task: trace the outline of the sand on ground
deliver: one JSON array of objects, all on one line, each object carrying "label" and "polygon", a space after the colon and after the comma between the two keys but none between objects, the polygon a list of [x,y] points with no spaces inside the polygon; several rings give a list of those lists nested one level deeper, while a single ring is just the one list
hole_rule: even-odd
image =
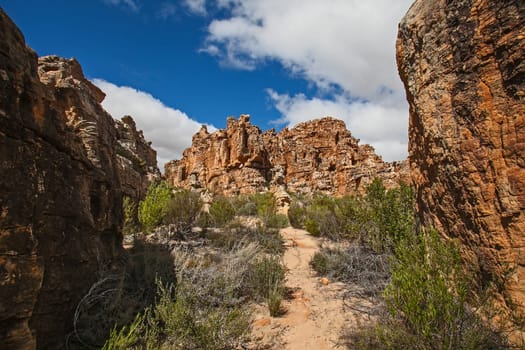
[{"label": "sand on ground", "polygon": [[281,234],[285,240],[286,250],[283,261],[288,271],[286,286],[291,292],[291,297],[283,303],[285,313],[278,317],[270,317],[266,305],[258,305],[252,328],[252,339],[255,346],[251,349],[320,350],[342,348],[339,340],[343,327],[358,326],[360,316],[343,307],[344,284],[323,281],[308,264],[320,245],[319,239],[302,230],[289,227],[281,230]]}]

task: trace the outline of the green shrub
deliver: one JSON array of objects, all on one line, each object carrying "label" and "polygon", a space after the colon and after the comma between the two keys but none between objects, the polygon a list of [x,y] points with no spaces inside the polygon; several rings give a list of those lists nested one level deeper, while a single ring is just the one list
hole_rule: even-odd
[{"label": "green shrub", "polygon": [[376,253],[391,252],[394,244],[408,234],[413,234],[415,228],[414,209],[415,205],[413,189],[401,183],[399,188],[388,190],[384,187],[380,179],[375,179],[371,185],[367,188],[365,196],[344,196],[340,198],[332,198],[326,195],[316,194],[310,199],[298,199],[293,201],[288,216],[292,226],[306,229],[312,235],[325,237],[336,240],[342,239],[357,240],[373,249]]},{"label": "green shrub", "polygon": [[144,314],[137,314],[133,322],[128,326],[124,326],[119,329],[115,326],[112,330],[108,339],[102,348],[102,350],[125,350],[130,348],[138,343],[140,335],[143,329],[144,325]]},{"label": "green shrub", "polygon": [[219,227],[224,227],[233,220],[235,216],[255,216],[259,217],[265,226],[271,228],[283,228],[289,226],[288,216],[276,214],[275,198],[271,192],[258,193],[247,195],[240,195],[228,198],[220,196],[215,199],[210,208],[210,224]]},{"label": "green shrub", "polygon": [[212,225],[213,227],[213,221],[211,215],[207,212],[202,211],[197,218],[195,225],[203,229],[203,231],[206,231],[206,229],[211,227]]},{"label": "green shrub", "polygon": [[232,221],[235,216],[235,209],[228,198],[220,196],[214,199],[213,203],[211,204],[209,212],[211,220],[214,226],[219,227],[224,227],[228,222]]},{"label": "green shrub", "polygon": [[483,304],[488,299],[469,299],[475,289],[471,275],[466,273],[460,257],[459,247],[453,242],[442,240],[435,230],[427,230],[417,234],[403,236],[395,243],[391,266],[392,275],[390,284],[385,289],[384,296],[388,313],[379,318],[377,324],[369,324],[358,329],[347,330],[343,337],[343,342],[351,349],[422,349],[426,350],[457,349],[471,350],[478,349],[508,349],[508,343],[500,331],[486,324],[474,310],[483,310]]},{"label": "green shrub", "polygon": [[290,206],[288,213],[288,218],[291,226],[295,228],[302,229],[304,228],[304,223],[306,219],[307,215],[305,204],[297,200],[293,200]]},{"label": "green shrub", "polygon": [[281,307],[281,303],[284,297],[285,291],[285,269],[279,257],[270,255],[271,256],[264,256],[254,261],[250,266],[249,271],[247,288],[256,299],[261,300],[266,300],[270,314],[273,317],[279,316],[282,312]]},{"label": "green shrub", "polygon": [[332,272],[333,268],[332,255],[334,255],[332,249],[323,247],[313,255],[310,261],[310,265],[318,274],[323,275],[327,275]]},{"label": "green shrub", "polygon": [[139,314],[136,319],[129,327],[125,326],[120,329],[115,328],[111,333],[103,348],[109,350],[122,350],[131,348],[142,349],[176,348],[181,349],[202,349],[219,350],[235,348],[240,340],[247,334],[250,325],[247,310],[240,307],[228,307],[224,305],[212,306],[199,305],[193,297],[184,289],[188,286],[163,285],[159,281],[158,301],[152,309],[147,309],[143,314]]},{"label": "green shrub", "polygon": [[292,210],[291,215],[289,211],[290,222],[294,221],[296,226],[301,226],[311,234],[315,236],[322,236],[337,240],[345,236],[347,232],[348,221],[338,207],[338,200],[322,194],[315,194],[312,198],[302,209],[298,203]]},{"label": "green shrub", "polygon": [[258,243],[264,252],[269,254],[276,255],[280,255],[284,254],[285,249],[284,244],[284,240],[283,238],[277,229],[258,227],[260,228],[252,229],[247,231],[247,235],[251,241]]},{"label": "green shrub", "polygon": [[244,195],[239,195],[229,198],[230,202],[235,209],[235,214],[239,216],[257,216],[257,208],[256,195],[252,195],[242,194]]},{"label": "green shrub", "polygon": [[138,216],[138,209],[137,204],[132,201],[130,197],[124,195],[123,204],[124,219],[123,228],[123,235],[130,235],[134,234],[139,231],[139,224],[137,214]]},{"label": "green shrub", "polygon": [[261,257],[253,261],[249,269],[250,273],[248,277],[248,288],[254,296],[264,299],[268,299],[271,291],[274,290],[284,290],[285,276],[285,270],[279,257],[270,255]]},{"label": "green shrub", "polygon": [[136,315],[154,304],[157,292],[156,280],[161,279],[167,283],[173,283],[176,277],[173,266],[173,258],[170,254],[169,250],[162,246],[145,242],[139,237],[126,255],[125,266],[118,266],[112,265],[112,269],[105,272],[92,286],[76,307],[74,318],[75,333],[67,341],[73,346],[69,348],[101,348],[111,334],[111,344],[107,345],[114,349],[133,339],[133,334],[139,331],[138,322]]},{"label": "green shrub", "polygon": [[406,236],[413,236],[415,228],[415,206],[413,188],[401,183],[399,188],[386,190],[380,179],[375,179],[373,183],[368,187],[363,210],[365,214],[364,219],[367,228],[361,236],[361,239],[373,248],[376,252],[392,251],[393,247]]},{"label": "green shrub", "polygon": [[282,304],[283,296],[284,292],[282,287],[280,286],[276,286],[273,288],[271,288],[268,297],[267,301],[269,312],[271,317],[277,317],[281,315],[282,313]]},{"label": "green shrub", "polygon": [[354,240],[360,238],[366,230],[368,226],[365,224],[366,220],[366,213],[364,209],[364,199],[359,196],[352,196],[348,195],[335,199],[335,217],[336,215],[339,234],[343,238],[350,240]]},{"label": "green shrub", "polygon": [[314,236],[320,236],[321,234],[318,221],[314,219],[307,219],[304,223],[304,227],[306,231],[307,231]]},{"label": "green shrub", "polygon": [[271,192],[267,192],[263,193],[257,193],[250,196],[252,201],[256,204],[257,211],[257,215],[264,220],[264,218],[275,214],[275,198]]},{"label": "green shrub", "polygon": [[161,224],[165,220],[168,204],[171,198],[171,190],[165,181],[151,184],[144,200],[140,202],[139,206],[138,215],[139,221],[144,229],[151,229]]},{"label": "green shrub", "polygon": [[264,221],[265,226],[269,228],[284,228],[288,226],[289,224],[288,218],[286,215],[278,214],[273,214],[265,217],[263,223]]},{"label": "green shrub", "polygon": [[503,347],[502,340],[493,330],[488,329],[479,316],[473,313],[467,303],[467,298],[474,288],[472,277],[464,272],[458,245],[452,242],[443,241],[435,230],[426,230],[420,234],[401,238],[395,247],[395,258],[392,265],[392,276],[390,285],[386,289],[384,295],[389,312],[394,318],[401,319],[401,323],[392,323],[402,328],[389,330],[389,334],[407,333],[417,339],[418,348],[427,349],[490,349]]},{"label": "green shrub", "polygon": [[190,232],[200,213],[202,206],[202,201],[200,197],[200,193],[189,190],[182,190],[175,193],[169,201],[167,205],[165,220],[166,223],[175,225],[177,230],[182,233]]},{"label": "green shrub", "polygon": [[249,310],[244,306],[251,293],[247,283],[251,274],[249,270],[259,253],[259,247],[254,244],[238,244],[235,248],[221,254],[217,257],[205,256],[197,257],[191,252],[176,250],[172,252],[177,283],[163,283],[157,279],[157,295],[154,303],[142,313],[140,326],[127,326],[120,328],[115,328],[106,344],[106,349],[117,349],[129,347],[139,349],[173,348],[178,349],[235,349],[250,329]]},{"label": "green shrub", "polygon": [[361,326],[357,329],[346,329],[341,336],[342,343],[349,349],[364,350],[422,350],[427,348],[419,346],[418,339],[412,334],[406,332],[399,320],[394,320],[388,315],[383,314],[379,324],[366,324]]},{"label": "green shrub", "polygon": [[155,326],[162,329],[163,342],[165,346],[173,346],[185,349],[205,349],[218,350],[234,348],[239,340],[246,334],[249,328],[249,320],[247,311],[239,306],[231,307],[224,305],[203,305],[192,293],[195,287],[189,286],[184,282],[176,288],[165,287],[160,289],[159,300],[153,311],[155,318]]},{"label": "green shrub", "polygon": [[395,253],[397,257],[393,264],[391,283],[385,291],[385,299],[390,312],[395,317],[403,317],[406,327],[422,341],[428,344],[439,341],[446,348],[458,348],[461,337],[461,323],[466,310],[466,301],[468,288],[465,277],[462,271],[459,249],[455,245],[442,242],[436,232],[429,230],[418,236],[408,237],[397,245]]}]

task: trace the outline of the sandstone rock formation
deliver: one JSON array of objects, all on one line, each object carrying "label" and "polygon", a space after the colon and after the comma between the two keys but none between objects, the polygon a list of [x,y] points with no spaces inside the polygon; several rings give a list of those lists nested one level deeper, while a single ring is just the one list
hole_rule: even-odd
[{"label": "sandstone rock formation", "polygon": [[507,288],[513,301],[521,304],[521,310],[525,312],[525,23],[525,2],[518,0],[501,1],[493,0],[417,0],[400,24],[397,45],[397,57],[400,75],[405,85],[410,106],[409,155],[413,182],[416,186],[418,209],[422,222],[435,227],[446,237],[457,237],[462,241],[465,255],[470,261],[480,264],[485,278],[494,272],[499,276],[507,268],[515,269]]},{"label": "sandstone rock formation", "polygon": [[113,118],[99,105],[105,95],[84,77],[80,65],[74,59],[68,60],[54,56],[44,57],[38,62],[36,54],[26,46],[23,35],[0,8],[0,161],[0,348],[5,349],[45,349],[64,348],[65,336],[72,331],[75,307],[91,286],[103,273],[111,271],[123,253],[121,242],[122,206],[122,182],[129,187],[124,191],[142,193],[142,187],[132,188],[137,179],[130,180],[122,174],[123,161],[115,151],[130,143],[135,154],[144,155],[145,172],[152,171],[154,154],[138,141],[136,130],[130,119],[125,118],[117,130]]},{"label": "sandstone rock formation", "polygon": [[262,133],[258,127],[251,124],[248,115],[243,115],[237,120],[232,117],[228,118],[226,129],[209,134],[205,126],[193,137],[192,146],[184,151],[182,159],[165,164],[165,175],[172,186],[204,188],[216,193],[226,194],[251,193],[269,190],[280,193],[284,190],[303,193],[322,192],[337,195],[360,192],[376,177],[382,178],[388,187],[396,186],[400,179],[408,179],[408,170],[403,163],[386,163],[376,154],[371,146],[367,145],[360,146],[357,139],[353,138],[342,121],[329,117],[300,124],[291,129],[285,129],[277,134],[273,129]]},{"label": "sandstone rock formation", "polygon": [[151,147],[151,143],[145,140],[142,130],[137,130],[136,124],[131,116],[125,116],[120,120],[115,120],[117,132],[117,157],[119,168],[119,177],[124,195],[130,198],[132,202],[136,204],[145,197],[149,186],[152,182],[160,180],[161,176],[160,172],[157,166],[157,155],[155,150]]}]

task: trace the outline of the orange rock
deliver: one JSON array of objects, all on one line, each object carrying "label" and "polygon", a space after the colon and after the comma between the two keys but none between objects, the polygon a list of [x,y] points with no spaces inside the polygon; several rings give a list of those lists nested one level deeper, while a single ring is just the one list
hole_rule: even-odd
[{"label": "orange rock", "polygon": [[324,277],[320,279],[320,283],[323,285],[327,285],[331,283],[330,282],[328,278]]},{"label": "orange rock", "polygon": [[521,311],[525,312],[525,207],[525,94],[525,38],[522,33],[525,26],[525,9],[523,0],[482,0],[473,2],[466,0],[417,0],[400,23],[397,44],[397,58],[400,75],[405,85],[408,100],[410,104],[409,157],[413,183],[416,188],[418,212],[423,224],[435,227],[445,237],[456,237],[460,239],[464,257],[470,263],[481,264],[488,274],[501,275],[506,267],[516,269],[506,288]]},{"label": "orange rock", "polygon": [[77,60],[50,56],[39,58],[26,44],[20,31],[4,12],[0,9],[0,125],[0,275],[0,348],[5,349],[42,349],[63,348],[65,336],[73,329],[73,315],[80,300],[107,269],[119,266],[125,257],[122,247],[121,224],[123,220],[121,179],[119,173],[117,149],[118,143],[115,122],[99,103],[105,95],[85,77]]},{"label": "orange rock", "polygon": [[270,318],[261,318],[263,319],[256,320],[253,322],[253,326],[256,327],[264,327],[270,325],[272,322]]},{"label": "orange rock", "polygon": [[292,295],[294,299],[301,299],[303,297],[304,293],[302,290],[298,290],[294,292],[293,293]]},{"label": "orange rock", "polygon": [[[220,194],[252,193],[270,190],[275,193],[280,206],[286,207],[290,200],[285,191],[305,193],[320,192],[335,195],[340,195],[361,192],[376,177],[381,177],[387,187],[396,187],[399,179],[408,180],[408,168],[406,162],[385,163],[369,145],[360,145],[347,129],[343,121],[328,117],[298,124],[292,129],[285,129],[276,134],[274,129],[264,132],[250,123],[248,115],[241,115],[238,120],[232,117],[227,118],[227,128],[210,134],[204,125],[193,137],[192,146],[184,151],[182,159],[170,162],[165,165],[165,175],[171,185],[185,188],[192,187],[201,187]],[[286,213],[286,208],[280,212]]]}]

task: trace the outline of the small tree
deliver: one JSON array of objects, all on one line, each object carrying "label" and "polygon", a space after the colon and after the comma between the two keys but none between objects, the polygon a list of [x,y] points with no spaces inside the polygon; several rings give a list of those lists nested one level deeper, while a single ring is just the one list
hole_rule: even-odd
[{"label": "small tree", "polygon": [[163,223],[167,212],[168,204],[171,198],[171,190],[165,180],[157,183],[153,183],[150,187],[144,200],[140,202],[138,215],[141,226],[145,229],[151,229],[160,224]]}]

